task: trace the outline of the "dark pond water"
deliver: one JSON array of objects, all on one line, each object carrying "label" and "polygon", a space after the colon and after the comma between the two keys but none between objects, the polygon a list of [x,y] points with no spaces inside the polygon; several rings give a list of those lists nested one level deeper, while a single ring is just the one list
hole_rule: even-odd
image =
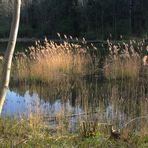
[{"label": "dark pond water", "polygon": [[[35,43],[29,42],[25,43],[19,42],[16,44],[16,47],[15,52],[20,51],[25,51],[25,49],[26,49],[30,46],[34,44]],[[0,42],[0,53],[4,53],[5,52],[7,47],[7,43],[4,43]]]},{"label": "dark pond water", "polygon": [[[60,80],[56,80],[47,85],[38,85],[16,84],[12,84],[8,92],[4,106],[2,112],[2,116],[25,116],[31,113],[37,113],[39,112],[43,114],[43,116],[49,117],[53,117],[62,112],[66,115],[82,114],[91,113],[91,119],[97,118],[100,122],[104,122],[116,124],[119,127],[121,127],[128,122],[133,119],[137,117],[143,116],[147,116],[148,112],[148,85],[146,79],[141,79],[132,81],[122,81],[104,82],[99,79],[95,75],[90,77],[81,77],[71,78],[67,77]],[[85,114],[85,118],[83,115],[83,119],[89,118]]]}]

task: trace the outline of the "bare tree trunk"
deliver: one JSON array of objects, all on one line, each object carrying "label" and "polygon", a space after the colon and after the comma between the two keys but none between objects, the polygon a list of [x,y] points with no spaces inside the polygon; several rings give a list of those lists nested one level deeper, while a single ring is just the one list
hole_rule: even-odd
[{"label": "bare tree trunk", "polygon": [[15,0],[14,3],[13,17],[12,21],[10,34],[9,39],[9,40],[6,52],[5,53],[3,64],[3,68],[1,80],[0,91],[0,114],[1,114],[3,106],[6,96],[9,85],[10,78],[11,66],[13,55],[16,43],[18,31],[20,18],[21,1],[22,0]]}]

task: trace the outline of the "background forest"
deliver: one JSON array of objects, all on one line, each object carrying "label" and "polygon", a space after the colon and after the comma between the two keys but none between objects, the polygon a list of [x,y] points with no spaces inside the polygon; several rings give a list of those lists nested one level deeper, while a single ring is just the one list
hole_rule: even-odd
[{"label": "background forest", "polygon": [[[64,34],[71,35],[74,37],[84,37],[87,39],[105,39],[110,36],[114,39],[119,39],[121,35],[128,38],[132,36],[133,37],[147,37],[148,31],[148,0],[24,0],[23,2],[19,35],[19,37],[42,37],[46,36],[51,39],[57,38],[57,32]],[[8,37],[9,33],[11,18],[11,13],[13,6],[11,5],[13,4],[6,2],[10,0],[0,0],[0,37],[4,38]]]}]

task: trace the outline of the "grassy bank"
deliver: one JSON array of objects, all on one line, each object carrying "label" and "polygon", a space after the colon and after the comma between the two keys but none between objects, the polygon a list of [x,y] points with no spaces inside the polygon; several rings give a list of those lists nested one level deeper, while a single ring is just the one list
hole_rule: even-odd
[{"label": "grassy bank", "polygon": [[[14,119],[6,118],[5,119],[1,118],[0,121],[0,147],[100,147],[104,148],[113,147],[122,147],[127,148],[131,147],[140,148],[144,148],[148,147],[148,134],[147,132],[133,133],[134,134],[128,133],[129,132],[123,133],[122,131],[120,139],[115,139],[109,134],[111,133],[105,134],[103,133],[105,132],[101,132],[97,126],[93,135],[86,136],[84,133],[82,135],[82,129],[81,125],[80,127],[77,131],[72,133],[68,131],[68,128],[63,128],[61,123],[57,128],[52,129],[50,126],[47,126],[47,122],[43,122],[43,120],[41,116],[30,116],[28,119],[22,118],[19,121]],[[91,132],[91,128],[90,126],[89,132]],[[146,129],[144,130],[147,130],[147,126]]]}]

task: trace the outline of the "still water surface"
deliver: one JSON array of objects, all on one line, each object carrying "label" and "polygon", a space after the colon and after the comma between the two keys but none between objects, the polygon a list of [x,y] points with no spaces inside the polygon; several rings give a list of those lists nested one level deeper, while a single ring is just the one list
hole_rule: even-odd
[{"label": "still water surface", "polygon": [[112,82],[106,81],[100,81],[96,76],[87,77],[65,78],[62,80],[54,81],[47,85],[31,85],[23,84],[11,85],[10,89],[9,89],[3,109],[2,114],[4,116],[9,116],[13,117],[20,116],[26,116],[31,113],[35,113],[39,112],[46,116],[51,117],[55,116],[59,113],[62,112],[66,115],[80,114],[85,113],[91,113],[95,112],[95,114],[92,114],[91,119],[97,118],[101,122],[113,123],[120,127],[121,127],[129,121],[137,117],[143,116],[147,116],[148,112],[148,92],[147,81],[142,79],[134,81],[121,81],[123,82],[116,81]]}]

